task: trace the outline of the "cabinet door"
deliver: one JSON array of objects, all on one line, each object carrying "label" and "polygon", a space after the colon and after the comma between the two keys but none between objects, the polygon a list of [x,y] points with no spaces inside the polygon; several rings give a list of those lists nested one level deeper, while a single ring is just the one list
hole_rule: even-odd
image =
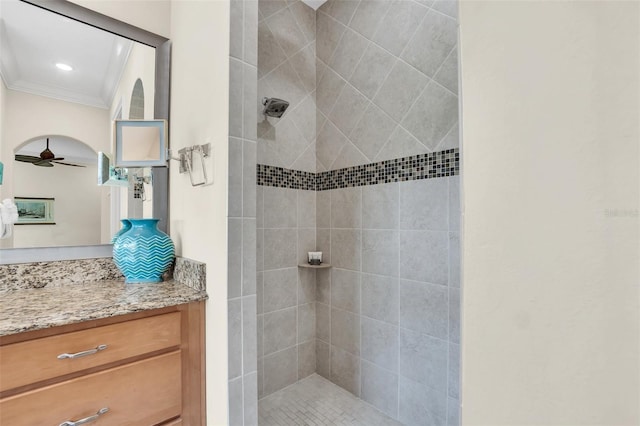
[{"label": "cabinet door", "polygon": [[[0,347],[0,392],[94,367],[163,349],[180,346],[181,341],[180,312],[166,314],[145,318],[74,332],[12,344]],[[101,345],[106,345],[105,349],[79,357],[58,359],[61,354],[81,354],[95,349]]]},{"label": "cabinet door", "polygon": [[42,388],[0,400],[0,424],[13,426],[58,425],[66,421],[76,421],[94,415],[102,409],[109,409],[94,423],[101,426],[150,425],[157,424],[180,415],[182,410],[181,403],[181,355],[179,351],[169,353]]}]

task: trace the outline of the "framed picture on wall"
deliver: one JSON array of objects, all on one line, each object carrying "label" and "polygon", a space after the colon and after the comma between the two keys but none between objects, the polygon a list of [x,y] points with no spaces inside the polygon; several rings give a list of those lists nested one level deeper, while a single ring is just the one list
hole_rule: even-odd
[{"label": "framed picture on wall", "polygon": [[21,197],[15,197],[15,201],[18,211],[18,220],[15,225],[55,225],[54,216],[54,204],[55,198],[43,198]]}]

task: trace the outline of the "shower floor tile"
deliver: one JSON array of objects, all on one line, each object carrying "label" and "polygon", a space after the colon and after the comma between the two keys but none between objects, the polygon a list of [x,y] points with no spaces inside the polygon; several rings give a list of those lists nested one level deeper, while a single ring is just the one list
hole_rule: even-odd
[{"label": "shower floor tile", "polygon": [[314,374],[288,387],[263,398],[259,402],[259,426],[285,426],[300,425],[317,426],[332,425],[343,426],[383,426],[402,425],[345,390],[316,374]]}]

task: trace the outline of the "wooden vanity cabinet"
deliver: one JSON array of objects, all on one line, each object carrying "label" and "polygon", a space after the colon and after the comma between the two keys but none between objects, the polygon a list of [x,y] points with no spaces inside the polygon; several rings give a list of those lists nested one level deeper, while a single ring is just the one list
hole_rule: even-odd
[{"label": "wooden vanity cabinet", "polygon": [[80,420],[90,418],[87,424],[123,426],[121,425],[204,425],[204,301],[188,304],[0,337],[0,424],[16,426],[25,425],[72,425]]}]

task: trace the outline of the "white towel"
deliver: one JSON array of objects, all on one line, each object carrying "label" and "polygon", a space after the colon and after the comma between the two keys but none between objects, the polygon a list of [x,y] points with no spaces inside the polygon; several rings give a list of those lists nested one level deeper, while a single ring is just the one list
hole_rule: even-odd
[{"label": "white towel", "polygon": [[18,218],[18,214],[17,207],[10,199],[5,199],[0,205],[0,239],[2,239],[10,237],[12,233],[13,224],[17,222]]},{"label": "white towel", "polygon": [[18,212],[17,207],[11,199],[5,199],[0,206],[0,216],[2,216],[2,221],[4,225],[15,224],[18,220]]}]

